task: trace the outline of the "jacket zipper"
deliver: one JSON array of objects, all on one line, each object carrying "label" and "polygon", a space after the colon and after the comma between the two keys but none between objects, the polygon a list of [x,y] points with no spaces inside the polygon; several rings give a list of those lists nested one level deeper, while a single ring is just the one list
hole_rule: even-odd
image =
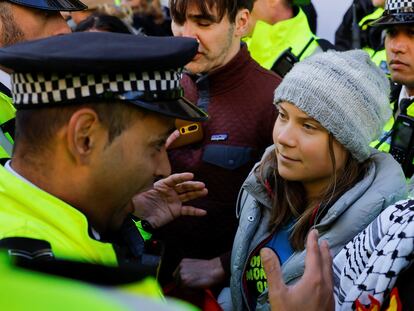
[{"label": "jacket zipper", "polygon": [[247,304],[248,310],[253,310],[249,307],[251,306],[249,299],[248,299],[246,294],[248,290],[247,289],[246,278],[244,277],[246,272],[247,266],[247,265],[252,254],[253,253],[260,249],[272,238],[273,234],[271,234],[264,239],[248,254],[247,259],[244,265],[242,273],[242,295],[245,302]]}]

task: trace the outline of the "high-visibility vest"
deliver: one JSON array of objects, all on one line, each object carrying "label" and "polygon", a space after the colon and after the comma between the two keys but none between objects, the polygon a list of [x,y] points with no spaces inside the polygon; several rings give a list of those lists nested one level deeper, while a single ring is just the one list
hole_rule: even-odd
[{"label": "high-visibility vest", "polygon": [[132,293],[128,290],[126,291],[118,287],[101,287],[78,281],[38,272],[22,268],[16,265],[11,261],[6,252],[0,252],[0,310],[59,310],[61,311],[78,310],[123,311],[132,310],[149,310],[172,311],[184,310],[191,311],[195,311],[198,309],[183,302],[171,301],[167,304],[162,301],[156,300],[146,295],[149,286],[151,281],[147,279],[138,283],[142,290]]},{"label": "high-visibility vest", "polygon": [[86,216],[76,209],[61,200],[42,190],[25,182],[7,171],[4,167],[0,166],[0,239],[8,237],[24,237],[48,241],[51,245],[54,255],[58,258],[82,261],[107,265],[117,265],[117,259],[113,246],[109,243],[104,243],[93,239],[89,236],[88,229],[88,222]]},{"label": "high-visibility vest", "polygon": [[[372,61],[388,76],[390,75],[386,59],[386,52],[384,48],[377,50],[367,46],[361,48],[370,55]],[[381,17],[385,9],[381,8],[377,8],[375,11],[361,19],[360,23],[359,21],[359,26],[362,31],[366,31],[370,27],[370,23],[377,19]]]},{"label": "high-visibility vest", "polygon": [[15,117],[16,111],[12,103],[12,99],[5,94],[0,92],[0,158],[11,158],[14,141],[13,138],[7,129],[3,125],[11,123],[13,127],[14,126],[13,122]]},{"label": "high-visibility vest", "polygon": [[[378,140],[373,141],[370,145],[370,146],[375,148],[382,139],[382,138],[389,137],[384,141],[383,141],[379,147],[377,149],[385,152],[389,152],[390,150],[391,140],[390,131],[392,130],[395,120],[394,115],[392,115],[390,119],[387,122],[384,127],[381,135]],[[413,103],[408,106],[407,111],[407,115],[414,118],[414,100]],[[394,110],[395,112],[395,105],[398,103],[393,102],[392,101],[390,105],[393,112]]]},{"label": "high-visibility vest", "polygon": [[[90,237],[88,223],[86,216],[76,209],[54,196],[24,181],[7,171],[4,167],[0,165],[0,239],[12,237],[21,237],[42,240],[49,242],[53,253],[56,258],[114,266],[118,265],[116,254],[112,244],[95,240]],[[150,278],[146,285],[138,284],[135,290],[144,291],[147,296],[162,297],[161,289],[154,278]]]},{"label": "high-visibility vest", "polygon": [[[250,37],[243,38],[253,59],[257,61],[261,66],[267,69],[271,69],[274,63],[281,53],[290,47],[294,55],[298,56],[302,51],[301,60],[313,54],[320,47],[316,40],[317,38],[310,29],[307,18],[304,12],[299,8],[298,14],[292,18],[275,23],[277,24],[272,25],[260,20],[256,23],[253,33]],[[309,43],[312,38],[314,38],[313,42],[303,51],[307,44]]]}]

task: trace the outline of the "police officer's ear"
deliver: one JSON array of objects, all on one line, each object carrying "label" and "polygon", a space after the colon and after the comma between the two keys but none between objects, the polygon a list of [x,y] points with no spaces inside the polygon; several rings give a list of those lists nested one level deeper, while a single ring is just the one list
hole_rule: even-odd
[{"label": "police officer's ear", "polygon": [[83,108],[75,111],[72,115],[68,123],[67,130],[67,148],[73,160],[78,164],[84,165],[90,162],[92,153],[98,144],[99,141],[107,137],[107,133],[102,125],[96,112],[90,108]]},{"label": "police officer's ear", "polygon": [[239,10],[235,18],[235,35],[238,37],[243,37],[247,35],[249,23],[248,23],[250,15],[250,13],[248,9],[243,9]]}]

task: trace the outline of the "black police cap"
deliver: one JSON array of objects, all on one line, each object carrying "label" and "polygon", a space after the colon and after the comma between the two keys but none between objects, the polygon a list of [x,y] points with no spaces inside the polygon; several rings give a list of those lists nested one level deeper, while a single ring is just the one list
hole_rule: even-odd
[{"label": "black police cap", "polygon": [[47,11],[77,11],[87,9],[87,6],[78,0],[6,0],[7,1],[19,5]]},{"label": "black police cap", "polygon": [[198,44],[195,39],[171,37],[147,37],[105,32],[76,33],[21,43],[0,49],[0,65],[12,69],[12,94],[15,107],[21,109],[105,100],[110,101],[119,100],[129,102],[142,108],[168,116],[187,120],[200,121],[206,120],[208,115],[184,98],[180,82],[182,67],[192,60],[198,49]]},{"label": "black police cap", "polygon": [[382,26],[404,24],[414,24],[414,0],[387,0],[385,4],[385,9],[383,15],[378,19],[374,21],[369,25],[373,26]]}]

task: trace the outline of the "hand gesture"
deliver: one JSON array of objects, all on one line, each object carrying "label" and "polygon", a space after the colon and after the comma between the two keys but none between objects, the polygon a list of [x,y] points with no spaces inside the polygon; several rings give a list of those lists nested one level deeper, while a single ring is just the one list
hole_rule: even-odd
[{"label": "hand gesture", "polygon": [[157,228],[168,223],[177,218],[184,215],[197,216],[205,216],[207,211],[189,206],[181,204],[187,201],[207,195],[207,190],[203,182],[192,181],[194,175],[191,173],[172,174],[168,177],[155,182],[152,189],[136,195],[131,199],[135,210],[134,215],[149,222],[153,228]]},{"label": "hand gesture", "polygon": [[286,286],[283,281],[280,265],[277,256],[271,249],[265,248],[261,250],[261,256],[268,283],[269,293],[269,300],[272,310],[285,311],[307,310],[310,311],[329,311],[334,310],[333,288],[332,267],[332,260],[327,242],[323,241],[319,247],[318,242],[318,234],[316,230],[312,230],[308,235],[306,246],[305,272],[300,280],[295,284],[290,286]]}]

